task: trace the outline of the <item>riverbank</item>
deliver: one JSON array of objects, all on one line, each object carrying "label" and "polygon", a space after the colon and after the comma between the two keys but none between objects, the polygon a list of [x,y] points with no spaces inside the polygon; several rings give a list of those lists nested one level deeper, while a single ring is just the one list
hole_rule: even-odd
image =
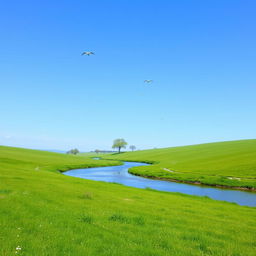
[{"label": "riverbank", "polygon": [[136,172],[132,171],[132,169],[130,169],[129,172],[130,173],[133,175],[142,177],[155,180],[160,180],[172,182],[182,183],[195,185],[206,186],[214,187],[223,189],[227,189],[240,190],[254,192],[256,191],[256,188],[250,187],[252,188],[244,187],[240,187],[224,185],[212,184],[204,183],[197,181],[177,180],[179,179],[164,178],[155,176],[150,176],[139,174]]}]

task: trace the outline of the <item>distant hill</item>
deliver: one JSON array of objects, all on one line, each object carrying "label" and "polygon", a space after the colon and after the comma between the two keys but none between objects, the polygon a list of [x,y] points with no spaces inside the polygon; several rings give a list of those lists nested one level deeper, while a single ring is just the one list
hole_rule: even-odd
[{"label": "distant hill", "polygon": [[60,153],[65,153],[68,151],[54,149],[40,149],[38,150],[51,152]]}]

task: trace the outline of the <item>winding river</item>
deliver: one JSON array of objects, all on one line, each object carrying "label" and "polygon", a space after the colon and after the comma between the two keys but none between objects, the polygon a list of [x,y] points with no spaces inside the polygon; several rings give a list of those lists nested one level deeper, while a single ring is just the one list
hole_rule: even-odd
[{"label": "winding river", "polygon": [[124,165],[118,166],[102,167],[82,169],[77,169],[68,171],[64,173],[65,175],[98,181],[114,182],[128,186],[139,188],[151,188],[157,190],[171,192],[178,192],[187,194],[192,195],[203,196],[207,196],[213,199],[237,203],[237,204],[242,205],[254,207],[256,206],[256,193],[252,192],[248,192],[235,190],[215,188],[211,187],[194,185],[166,181],[156,180],[149,179],[133,175],[128,173],[128,169],[135,166],[141,166],[148,165],[144,163],[132,162],[124,162]]}]

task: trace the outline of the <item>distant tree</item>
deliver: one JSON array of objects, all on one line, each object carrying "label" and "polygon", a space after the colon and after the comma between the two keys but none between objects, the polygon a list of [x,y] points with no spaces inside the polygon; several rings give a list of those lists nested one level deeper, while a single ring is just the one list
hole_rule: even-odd
[{"label": "distant tree", "polygon": [[121,139],[116,139],[114,140],[112,148],[117,148],[119,153],[120,153],[121,149],[122,148],[126,148],[127,143],[128,144],[124,139],[120,138]]},{"label": "distant tree", "polygon": [[95,151],[97,154],[101,152],[99,151],[101,150],[97,149]]},{"label": "distant tree", "polygon": [[75,155],[79,153],[79,150],[75,148],[76,149],[72,149],[66,152],[67,154],[71,154]]},{"label": "distant tree", "polygon": [[136,146],[135,145],[130,145],[129,149],[130,148],[133,152],[136,148]]},{"label": "distant tree", "polygon": [[75,155],[79,153],[79,151],[76,147],[73,151],[74,156]]}]

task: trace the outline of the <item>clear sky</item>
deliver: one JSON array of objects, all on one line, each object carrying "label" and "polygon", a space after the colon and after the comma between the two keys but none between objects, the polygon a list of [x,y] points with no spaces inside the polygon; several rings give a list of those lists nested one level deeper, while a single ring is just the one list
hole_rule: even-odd
[{"label": "clear sky", "polygon": [[[39,1],[13,0],[1,2],[0,17],[0,144],[5,145],[43,149],[69,149],[75,146],[81,150],[110,149],[113,140],[120,137],[126,139],[128,143],[136,145],[138,149],[184,145],[217,141],[256,138],[256,0],[172,0],[151,0],[61,1],[45,0]],[[82,51],[95,51],[95,56],[81,56]],[[153,79],[153,84],[145,84],[144,79]]]}]

